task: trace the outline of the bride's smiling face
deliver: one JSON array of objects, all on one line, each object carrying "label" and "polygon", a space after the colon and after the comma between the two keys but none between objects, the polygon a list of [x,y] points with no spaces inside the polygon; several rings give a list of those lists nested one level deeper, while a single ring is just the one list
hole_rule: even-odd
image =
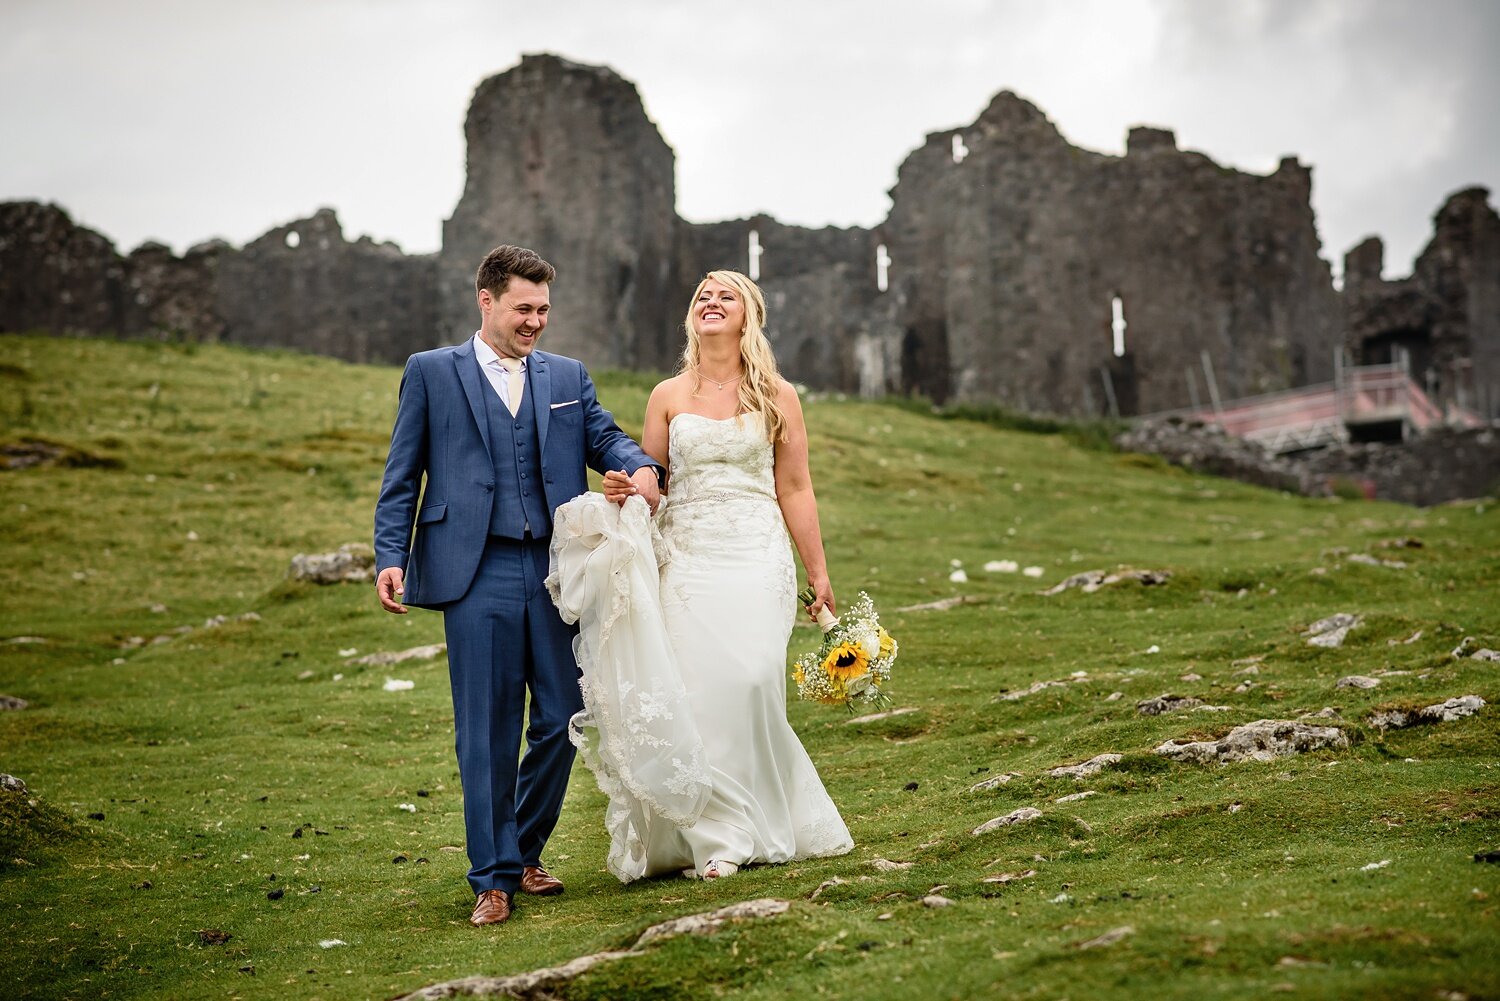
[{"label": "bride's smiling face", "polygon": [[719,335],[738,335],[744,329],[745,308],[738,291],[711,278],[702,283],[695,301],[693,313],[697,332],[704,338]]}]

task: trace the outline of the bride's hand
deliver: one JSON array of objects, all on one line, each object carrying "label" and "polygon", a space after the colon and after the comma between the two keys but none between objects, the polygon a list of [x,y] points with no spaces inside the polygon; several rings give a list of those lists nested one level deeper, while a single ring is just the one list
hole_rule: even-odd
[{"label": "bride's hand", "polygon": [[817,621],[817,611],[826,606],[831,614],[836,614],[836,606],[831,584],[826,574],[818,574],[808,573],[808,585],[814,592],[815,597],[813,603],[807,607],[810,618]]}]

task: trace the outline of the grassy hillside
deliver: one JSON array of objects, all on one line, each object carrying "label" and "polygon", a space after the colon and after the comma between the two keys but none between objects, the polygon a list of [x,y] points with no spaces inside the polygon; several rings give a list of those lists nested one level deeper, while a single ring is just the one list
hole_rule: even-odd
[{"label": "grassy hillside", "polygon": [[[524,971],[630,943],[648,924],[761,896],[792,900],[788,914],[663,943],[579,977],[562,991],[567,998],[978,997],[1500,997],[1500,868],[1472,857],[1500,845],[1500,664],[1449,656],[1465,635],[1500,649],[1500,514],[1491,501],[1420,510],[1379,503],[1310,500],[1186,474],[1149,459],[876,403],[810,401],[814,470],[835,586],[846,600],[868,589],[903,646],[893,694],[908,714],[852,727],[843,712],[794,702],[789,712],[858,842],[851,856],[751,870],[717,884],[659,879],[622,887],[603,870],[602,798],[580,770],[547,861],[569,887],[561,899],[521,899],[516,919],[496,929],[471,929],[445,661],[360,669],[354,656],[441,641],[439,615],[380,613],[370,585],[302,586],[285,580],[290,557],[367,539],[399,372],[295,355],[153,344],[10,337],[0,339],[0,444],[54,461],[0,473],[0,534],[9,580],[0,635],[0,692],[30,703],[0,714],[0,769],[26,780],[28,794],[0,793],[0,980],[6,996],[53,998],[385,998],[460,976]],[[1211,738],[1258,718],[1292,719],[1333,706],[1351,745],[1259,763],[1185,766],[1150,752],[1171,737]],[[1364,722],[1374,707],[1424,705],[1474,693],[1491,704],[1460,721],[1382,732]],[[1123,566],[1171,571],[1168,584],[1039,594],[1073,572]],[[628,431],[638,431],[649,379],[602,376],[601,393]],[[1364,616],[1340,649],[1308,647],[1302,630],[1336,611]],[[1230,709],[1141,716],[1136,702],[1169,692]],[[1047,769],[1108,751],[1124,758],[1091,779],[1049,778]],[[1042,817],[975,836],[976,826],[1024,806]],[[1041,579],[982,570],[990,559],[1041,567]],[[1334,687],[1353,674],[1379,677],[1373,690]],[[966,603],[931,610],[894,610],[962,595]],[[978,793],[975,783],[1011,771],[1020,777]],[[388,676],[415,682],[410,691],[383,691]],[[920,903],[934,886],[950,907]],[[1080,946],[1124,927],[1112,944]],[[954,559],[970,580],[949,582]]]}]

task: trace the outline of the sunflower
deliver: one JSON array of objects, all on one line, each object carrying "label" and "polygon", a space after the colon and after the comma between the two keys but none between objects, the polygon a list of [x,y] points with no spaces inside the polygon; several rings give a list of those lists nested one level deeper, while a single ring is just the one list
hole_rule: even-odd
[{"label": "sunflower", "polygon": [[862,645],[856,642],[844,642],[833,648],[823,660],[822,667],[831,679],[846,681],[862,676],[867,672],[869,658]]}]

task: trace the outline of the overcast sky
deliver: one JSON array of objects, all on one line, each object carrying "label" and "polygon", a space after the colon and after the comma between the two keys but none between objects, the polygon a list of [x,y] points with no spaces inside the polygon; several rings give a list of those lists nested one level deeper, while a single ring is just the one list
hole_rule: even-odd
[{"label": "overcast sky", "polygon": [[678,210],[693,222],[730,219],[762,211],[795,225],[873,225],[885,218],[899,163],[930,132],[971,123],[995,93],[1008,87],[1037,104],[1075,145],[1119,155],[1131,124],[1175,128],[1179,143],[1242,171],[1267,172],[1287,153],[1311,165],[1324,256],[1338,268],[1344,251],[1372,232],[1387,240],[1387,275],[1404,275],[1430,234],[1431,216],[1450,192],[1473,184],[1500,190],[1500,4],[1482,0],[896,0],[767,0],[739,5],[667,0],[424,0],[257,0],[233,4],[201,0],[0,0],[0,198],[55,201],[126,250],[153,238],[179,250],[214,236],[239,244],[323,206],[336,207],[347,234],[395,241],[410,252],[434,251],[463,186],[463,120],[479,80],[514,66],[522,53],[549,51],[582,62],[608,65],[638,86],[647,111],[676,153]]}]

